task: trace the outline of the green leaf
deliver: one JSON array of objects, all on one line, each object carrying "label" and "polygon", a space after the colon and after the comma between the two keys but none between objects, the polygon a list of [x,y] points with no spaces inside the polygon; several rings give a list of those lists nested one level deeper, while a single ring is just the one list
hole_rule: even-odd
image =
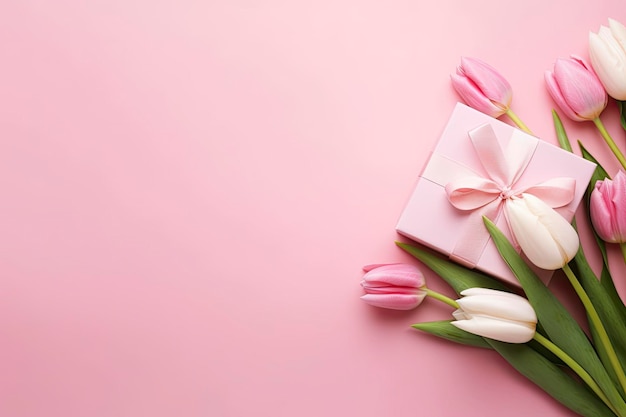
[{"label": "green leaf", "polygon": [[[596,181],[605,179],[609,176],[605,169],[600,164],[587,150],[581,142],[578,142],[583,158],[596,164],[596,168],[588,185],[585,198],[587,209],[589,206],[589,201],[591,193],[595,186]],[[572,152],[572,148],[560,118],[555,110],[552,110],[553,120],[558,141],[561,147],[567,151]],[[606,252],[604,242],[598,238],[597,234],[594,233],[606,265],[607,261]],[[573,224],[576,229],[575,220],[574,219]]]},{"label": "green leaf", "polygon": [[[492,349],[492,347],[485,338],[472,334],[453,326],[449,320],[436,321],[413,324],[412,327],[430,334],[459,344],[482,348]],[[527,345],[551,362],[557,365],[563,365],[563,362],[550,351],[535,340],[530,340]]]},{"label": "green leaf", "polygon": [[572,410],[583,416],[594,417],[613,416],[612,412],[599,400],[582,385],[576,381],[559,367],[527,344],[508,344],[484,338],[464,331],[452,325],[449,320],[413,324],[412,327],[438,337],[463,345],[496,350],[517,370],[543,389],[550,395]]},{"label": "green leaf", "polygon": [[[583,144],[579,141],[578,143],[580,148],[582,157],[587,160],[596,164],[596,168],[593,173],[585,193],[584,199],[587,210],[587,218],[590,224],[589,209],[591,195],[595,187],[596,182],[610,177],[607,172],[593,155],[585,148]],[[593,234],[603,258],[604,265],[608,268],[608,261],[605,243],[597,234],[592,226]],[[611,279],[610,274],[607,278]]]},{"label": "green leaf", "polygon": [[[577,278],[584,290],[587,294],[599,316],[602,323],[608,334],[612,344],[615,349],[621,364],[626,364],[626,355],[624,355],[623,349],[617,349],[621,346],[626,346],[626,327],[623,325],[624,321],[624,311],[622,303],[616,304],[607,290],[600,282],[588,263],[581,244],[573,262],[577,265]],[[605,366],[614,383],[618,381],[617,377],[610,362],[606,347],[599,336],[597,328],[592,320],[588,320],[590,329],[595,347],[602,362]]]},{"label": "green leaf", "polygon": [[511,292],[510,288],[494,278],[478,271],[469,269],[447,260],[445,260],[433,254],[412,245],[400,242],[395,242],[398,246],[419,260],[436,273],[450,285],[455,291],[458,294],[465,289],[477,287],[488,288]]},{"label": "green leaf", "polygon": [[456,343],[477,347],[491,349],[491,346],[482,337],[469,333],[454,326],[448,321],[436,321],[413,324],[412,327],[419,330],[429,333],[436,336]]},{"label": "green leaf", "polygon": [[558,401],[581,416],[590,417],[602,417],[614,416],[613,412],[584,385],[575,380],[559,367],[525,344],[510,344],[489,339],[485,339],[494,349],[518,371]]},{"label": "green leaf", "polygon": [[589,183],[587,190],[587,192],[589,195],[594,188],[596,181],[600,180],[604,180],[606,178],[611,178],[607,172],[601,165],[598,161],[584,146],[579,140],[578,142],[581,152],[582,157],[587,160],[596,164],[596,168]]},{"label": "green leaf", "polygon": [[[581,150],[582,157],[596,164],[596,168],[588,185],[585,195],[586,208],[588,208],[590,196],[595,186],[596,181],[610,178],[606,170],[601,165],[593,155],[587,151],[583,144],[579,141],[578,143]],[[560,147],[572,153],[572,148],[561,120],[556,111],[552,109],[553,120],[557,137]],[[603,257],[604,265],[604,269],[607,269],[607,268],[608,262],[605,244],[594,231],[594,235],[596,239],[599,248]],[[608,289],[615,288],[611,278],[607,270],[607,274],[602,273],[604,277],[612,281],[608,283]],[[624,120],[624,109],[623,102],[618,102],[622,116],[622,123]],[[575,220],[573,223],[576,229]]]},{"label": "green leaf", "polygon": [[492,221],[484,218],[485,223],[500,253],[519,281],[536,313],[539,320],[551,341],[571,357],[591,375],[611,402],[620,413],[626,415],[626,405],[603,365],[593,346],[577,322],[554,295],[539,279],[515,250],[507,239]]},{"label": "green leaf", "polygon": [[621,124],[624,129],[626,129],[626,106],[625,101],[620,101],[618,100],[617,102],[621,120]]},{"label": "green leaf", "polygon": [[[612,303],[617,306],[620,311],[622,315],[622,322],[626,324],[626,307],[617,290],[611,277],[607,267],[604,264],[601,274],[600,282],[605,289],[610,298]],[[626,348],[626,345],[623,346]]]},{"label": "green leaf", "polygon": [[560,118],[555,110],[552,111],[553,120],[557,137],[560,147],[567,151],[572,152],[572,148]]},{"label": "green leaf", "polygon": [[592,226],[591,228],[599,250],[602,256],[603,262],[603,270],[601,276],[601,280],[607,280],[611,281],[611,285],[614,287],[608,266],[609,262],[606,248],[606,244],[599,236],[595,231]]},{"label": "green leaf", "polygon": [[[606,247],[606,243],[600,238],[592,227],[593,234],[603,259],[603,265],[600,280],[612,302],[621,312],[623,321],[626,321],[626,308],[617,291],[610,273]],[[586,149],[583,144],[579,142],[580,149],[583,157],[592,162],[596,163],[596,169],[593,175],[586,193],[585,199],[587,210],[587,219],[591,222],[588,214],[589,210],[589,202],[591,194],[595,186],[596,181],[605,179],[610,177],[606,171],[591,154]]]}]

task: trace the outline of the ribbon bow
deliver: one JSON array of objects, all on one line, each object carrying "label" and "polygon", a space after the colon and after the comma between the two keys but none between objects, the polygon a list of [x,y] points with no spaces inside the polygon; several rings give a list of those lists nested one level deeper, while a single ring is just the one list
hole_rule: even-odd
[{"label": "ribbon bow", "polygon": [[553,208],[565,206],[573,200],[575,191],[575,179],[567,177],[554,178],[528,187],[516,188],[517,183],[530,162],[539,140],[527,140],[513,136],[505,150],[501,148],[491,125],[485,124],[469,132],[470,139],[487,176],[486,178],[478,175],[466,175],[448,182],[445,187],[449,202],[459,210],[471,211],[466,227],[462,232],[450,256],[454,260],[470,267],[475,267],[490,237],[483,223],[483,215],[495,222],[499,217],[505,204],[513,199],[522,198],[525,193],[532,194]]}]

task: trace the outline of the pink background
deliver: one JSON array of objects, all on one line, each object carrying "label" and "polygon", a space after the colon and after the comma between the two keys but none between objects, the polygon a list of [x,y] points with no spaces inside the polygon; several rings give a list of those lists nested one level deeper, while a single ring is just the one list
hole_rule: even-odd
[{"label": "pink background", "polygon": [[[264,416],[484,416],[573,415],[514,371],[493,352],[448,343],[410,329],[411,322],[449,318],[450,309],[430,300],[411,313],[379,311],[360,302],[361,265],[411,259],[394,246],[394,226],[417,176],[456,101],[448,77],[465,54],[490,62],[512,83],[515,92],[513,108],[538,135],[555,144],[550,111],[554,105],[546,91],[542,75],[556,59],[572,53],[587,57],[587,34],[612,17],[626,23],[623,0],[439,1],[305,1],[26,0],[3,3],[0,15],[0,177],[2,197],[0,224],[0,415],[9,417]],[[571,139],[581,139],[613,173],[618,169],[591,124],[565,121]],[[617,109],[611,103],[603,118],[620,147],[626,148],[626,135],[617,122]],[[580,309],[559,274],[551,286],[580,318]],[[430,287],[451,294],[436,276],[428,274]],[[615,261],[621,294],[626,294],[621,264]]]}]

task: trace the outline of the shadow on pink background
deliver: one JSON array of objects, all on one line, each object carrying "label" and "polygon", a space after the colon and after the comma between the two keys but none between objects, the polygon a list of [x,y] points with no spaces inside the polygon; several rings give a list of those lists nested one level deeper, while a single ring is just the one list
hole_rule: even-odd
[{"label": "shadow on pink background", "polygon": [[[412,313],[378,311],[359,301],[361,265],[410,259],[394,246],[394,227],[418,174],[457,100],[448,79],[463,55],[481,58],[499,69],[514,86],[513,108],[537,135],[555,144],[550,111],[554,106],[544,86],[543,74],[559,56],[587,55],[587,34],[611,18],[626,22],[622,1],[535,1],[511,3],[488,0],[471,2],[364,1],[314,2],[264,1],[63,1],[13,1],[0,13],[0,127],[0,183],[3,194],[0,227],[1,298],[0,415],[9,417],[264,416],[485,416],[572,415],[489,351],[453,345],[411,330],[410,323],[449,317],[449,309],[430,301]],[[618,169],[592,125],[564,121],[571,140],[581,139],[612,173]],[[619,127],[616,108],[611,105],[602,117],[619,146],[626,149],[625,132]],[[559,275],[551,286],[579,318],[583,314]],[[430,287],[451,294],[438,278],[429,273]],[[626,295],[624,281],[616,283]]]}]

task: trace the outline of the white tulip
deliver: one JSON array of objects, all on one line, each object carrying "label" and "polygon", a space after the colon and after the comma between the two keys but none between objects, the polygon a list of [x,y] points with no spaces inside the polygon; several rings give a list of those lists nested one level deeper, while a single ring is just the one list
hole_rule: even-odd
[{"label": "white tulip", "polygon": [[616,20],[609,19],[609,27],[601,26],[597,34],[592,32],[589,35],[589,54],[593,68],[610,96],[618,100],[626,100],[626,27]]},{"label": "white tulip", "polygon": [[471,288],[461,292],[463,298],[456,301],[459,307],[453,314],[456,321],[452,321],[451,324],[470,333],[508,343],[525,343],[531,340],[535,333],[537,318],[534,310],[528,301],[524,298],[514,294],[500,291],[482,288]]},{"label": "white tulip", "polygon": [[579,247],[579,240],[576,232],[569,222],[540,199],[530,194],[522,194],[522,198],[509,199],[505,205],[505,211],[512,233],[524,253],[531,262],[542,269],[553,270],[561,268],[575,256]]}]

